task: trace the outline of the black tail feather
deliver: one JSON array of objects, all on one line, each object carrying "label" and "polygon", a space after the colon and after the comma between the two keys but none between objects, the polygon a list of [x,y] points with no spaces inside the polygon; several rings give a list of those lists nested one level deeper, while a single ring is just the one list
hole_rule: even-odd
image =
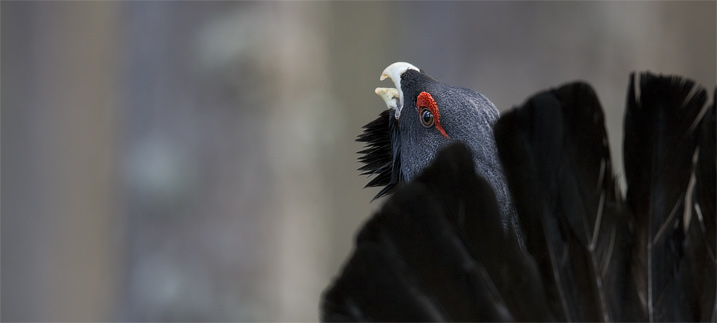
[{"label": "black tail feather", "polygon": [[[489,183],[475,175],[472,158],[466,147],[460,143],[449,147],[440,153],[435,162],[414,181],[397,190],[380,211],[363,229],[358,237],[356,250],[340,277],[324,296],[322,311],[325,320],[430,321],[434,320],[483,321],[505,321],[517,318],[552,320],[551,316],[544,312],[545,304],[539,296],[543,294],[537,269],[531,258],[521,251],[513,233],[503,235],[500,213]],[[395,304],[391,299],[400,300],[406,304]],[[521,316],[520,312],[517,307],[526,308]],[[417,306],[422,308],[411,313]]]},{"label": "black tail feather", "polygon": [[477,260],[486,270],[514,319],[521,321],[551,321],[555,319],[543,309],[547,305],[539,295],[544,295],[544,290],[535,261],[519,245],[516,234],[511,228],[504,232],[498,205],[490,185],[481,176],[471,176],[466,174],[475,174],[469,149],[461,144],[446,148],[441,154],[452,158],[443,157],[442,162],[438,162],[416,180],[424,184],[431,190],[431,195],[443,202],[444,214],[456,234],[465,246],[472,259]]},{"label": "black tail feather", "polygon": [[641,301],[650,321],[692,321],[697,317],[693,314],[689,298],[701,277],[691,277],[688,281],[680,277],[689,277],[680,273],[687,270],[683,245],[685,241],[684,216],[687,198],[686,194],[693,167],[693,157],[697,144],[697,133],[695,125],[699,124],[699,116],[707,96],[705,90],[696,86],[694,82],[677,77],[655,76],[643,72],[636,86],[634,74],[631,75],[624,126],[624,151],[625,173],[628,186],[626,200],[636,218],[636,236],[633,269]]},{"label": "black tail feather", "polygon": [[716,241],[715,204],[717,197],[716,181],[717,177],[715,170],[717,166],[715,157],[716,145],[715,141],[717,134],[715,128],[715,106],[714,102],[706,110],[700,127],[696,128],[696,135],[698,135],[698,149],[695,154],[696,159],[693,178],[694,188],[693,201],[691,205],[691,212],[685,241],[683,245],[685,252],[686,270],[682,270],[680,279],[690,287],[694,288],[694,292],[686,295],[690,300],[692,312],[696,321],[715,321],[715,298],[717,275]]},{"label": "black tail feather", "polygon": [[551,310],[558,320],[581,321],[605,321],[626,319],[620,310],[627,298],[620,287],[630,283],[626,280],[629,239],[629,218],[624,213],[613,176],[602,111],[596,96],[588,84],[572,83],[555,90],[541,93],[532,97],[520,108],[512,111],[501,118],[494,129],[500,156],[516,203],[528,249],[540,266]]},{"label": "black tail feather", "polygon": [[[414,284],[415,276],[405,274],[411,271],[405,263],[394,260],[398,256],[392,242],[379,240],[371,242],[366,240],[357,243],[357,248],[350,260],[345,266],[343,272],[330,289],[326,291],[322,298],[321,319],[328,322],[371,321],[412,321],[416,322],[431,321],[444,321],[448,319],[432,298],[422,289]],[[363,231],[372,230],[367,227]]]}]

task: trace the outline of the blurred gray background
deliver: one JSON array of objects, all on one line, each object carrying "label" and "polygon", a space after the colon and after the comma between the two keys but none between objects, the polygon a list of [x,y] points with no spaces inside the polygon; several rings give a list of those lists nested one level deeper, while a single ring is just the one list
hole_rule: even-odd
[{"label": "blurred gray background", "polygon": [[353,141],[361,127],[385,108],[372,89],[391,84],[377,80],[382,70],[394,61],[410,61],[443,82],[473,88],[485,94],[504,112],[537,91],[580,78],[593,84],[605,109],[614,162],[619,174],[623,109],[629,72],[644,70],[685,75],[714,90],[716,80],[716,2],[364,2],[4,2],[0,4],[2,129],[1,320],[7,321],[317,321],[319,296],[348,257],[355,232],[382,201],[369,202],[377,189],[361,189],[368,180],[357,173],[356,151],[362,146]]}]

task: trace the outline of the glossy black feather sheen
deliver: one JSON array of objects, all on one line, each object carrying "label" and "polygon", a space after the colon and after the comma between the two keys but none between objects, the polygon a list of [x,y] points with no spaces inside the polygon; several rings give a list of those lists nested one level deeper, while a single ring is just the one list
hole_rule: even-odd
[{"label": "glossy black feather sheen", "polygon": [[511,191],[515,199],[528,250],[535,258],[541,270],[551,311],[558,320],[577,321],[621,321],[629,317],[620,310],[630,298],[621,287],[629,285],[627,260],[630,255],[629,218],[624,214],[619,192],[614,181],[603,114],[594,91],[586,83],[571,83],[554,90],[540,93],[532,97],[521,107],[503,116],[496,125],[495,132],[498,148]]},{"label": "glossy black feather sheen", "polygon": [[693,172],[693,161],[697,147],[701,112],[707,97],[706,91],[689,80],[677,77],[659,76],[643,73],[636,82],[634,73],[630,78],[624,126],[625,131],[624,150],[625,173],[627,181],[626,201],[636,217],[633,271],[642,306],[650,321],[694,321],[698,318],[693,301],[697,289],[704,277],[684,273],[705,259],[685,247],[690,244],[701,243],[695,234],[698,230],[687,231],[687,240],[684,225],[684,217],[689,183]]},{"label": "glossy black feather sheen", "polygon": [[363,127],[364,131],[358,137],[356,141],[365,143],[365,148],[357,153],[360,155],[358,159],[364,165],[358,169],[362,175],[368,175],[371,179],[365,187],[383,187],[373,199],[376,199],[391,193],[403,178],[402,177],[400,163],[400,133],[397,122],[394,117],[394,110],[384,110],[377,119],[370,122]]},{"label": "glossy black feather sheen", "polygon": [[380,211],[363,228],[356,241],[356,249],[340,276],[324,295],[322,305],[322,320],[417,321],[467,321],[554,320],[545,310],[542,285],[536,264],[528,254],[520,250],[514,232],[503,233],[500,214],[491,185],[475,174],[471,155],[465,144],[457,143],[442,150],[433,163],[413,181],[397,189]]}]

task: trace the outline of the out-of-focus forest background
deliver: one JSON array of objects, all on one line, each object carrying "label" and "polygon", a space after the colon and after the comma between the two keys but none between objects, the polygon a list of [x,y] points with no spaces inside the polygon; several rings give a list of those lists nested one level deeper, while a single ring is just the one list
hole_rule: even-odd
[{"label": "out-of-focus forest background", "polygon": [[580,78],[593,84],[605,109],[614,162],[621,173],[622,118],[629,72],[644,70],[688,76],[712,90],[716,81],[717,2],[626,1],[580,2],[168,2],[153,1],[105,2],[1,2],[0,7],[1,53],[1,254],[1,316],[2,321],[317,321],[319,296],[348,257],[356,231],[382,201],[369,202],[377,190],[361,188],[368,181],[357,173],[356,151],[362,147],[354,141],[361,127],[386,107],[372,89],[391,85],[377,80],[382,70],[394,61],[409,61],[445,83],[473,88],[485,94],[504,112],[535,92]]}]

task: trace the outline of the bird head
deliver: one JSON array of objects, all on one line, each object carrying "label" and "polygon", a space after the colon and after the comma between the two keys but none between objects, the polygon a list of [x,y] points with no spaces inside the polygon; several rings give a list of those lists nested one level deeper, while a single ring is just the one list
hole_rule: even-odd
[{"label": "bird head", "polygon": [[377,88],[375,92],[383,99],[388,109],[376,120],[366,126],[363,134],[357,139],[367,143],[367,149],[363,150],[360,160],[366,164],[361,170],[366,174],[376,176],[367,186],[385,186],[376,198],[386,194],[400,181],[409,181],[429,165],[441,148],[454,141],[461,141],[471,148],[477,172],[501,189],[505,189],[492,131],[492,127],[500,115],[495,106],[483,95],[474,90],[447,85],[434,79],[415,66],[405,62],[398,62],[390,65],[381,73],[380,80],[391,79],[396,88]]}]

